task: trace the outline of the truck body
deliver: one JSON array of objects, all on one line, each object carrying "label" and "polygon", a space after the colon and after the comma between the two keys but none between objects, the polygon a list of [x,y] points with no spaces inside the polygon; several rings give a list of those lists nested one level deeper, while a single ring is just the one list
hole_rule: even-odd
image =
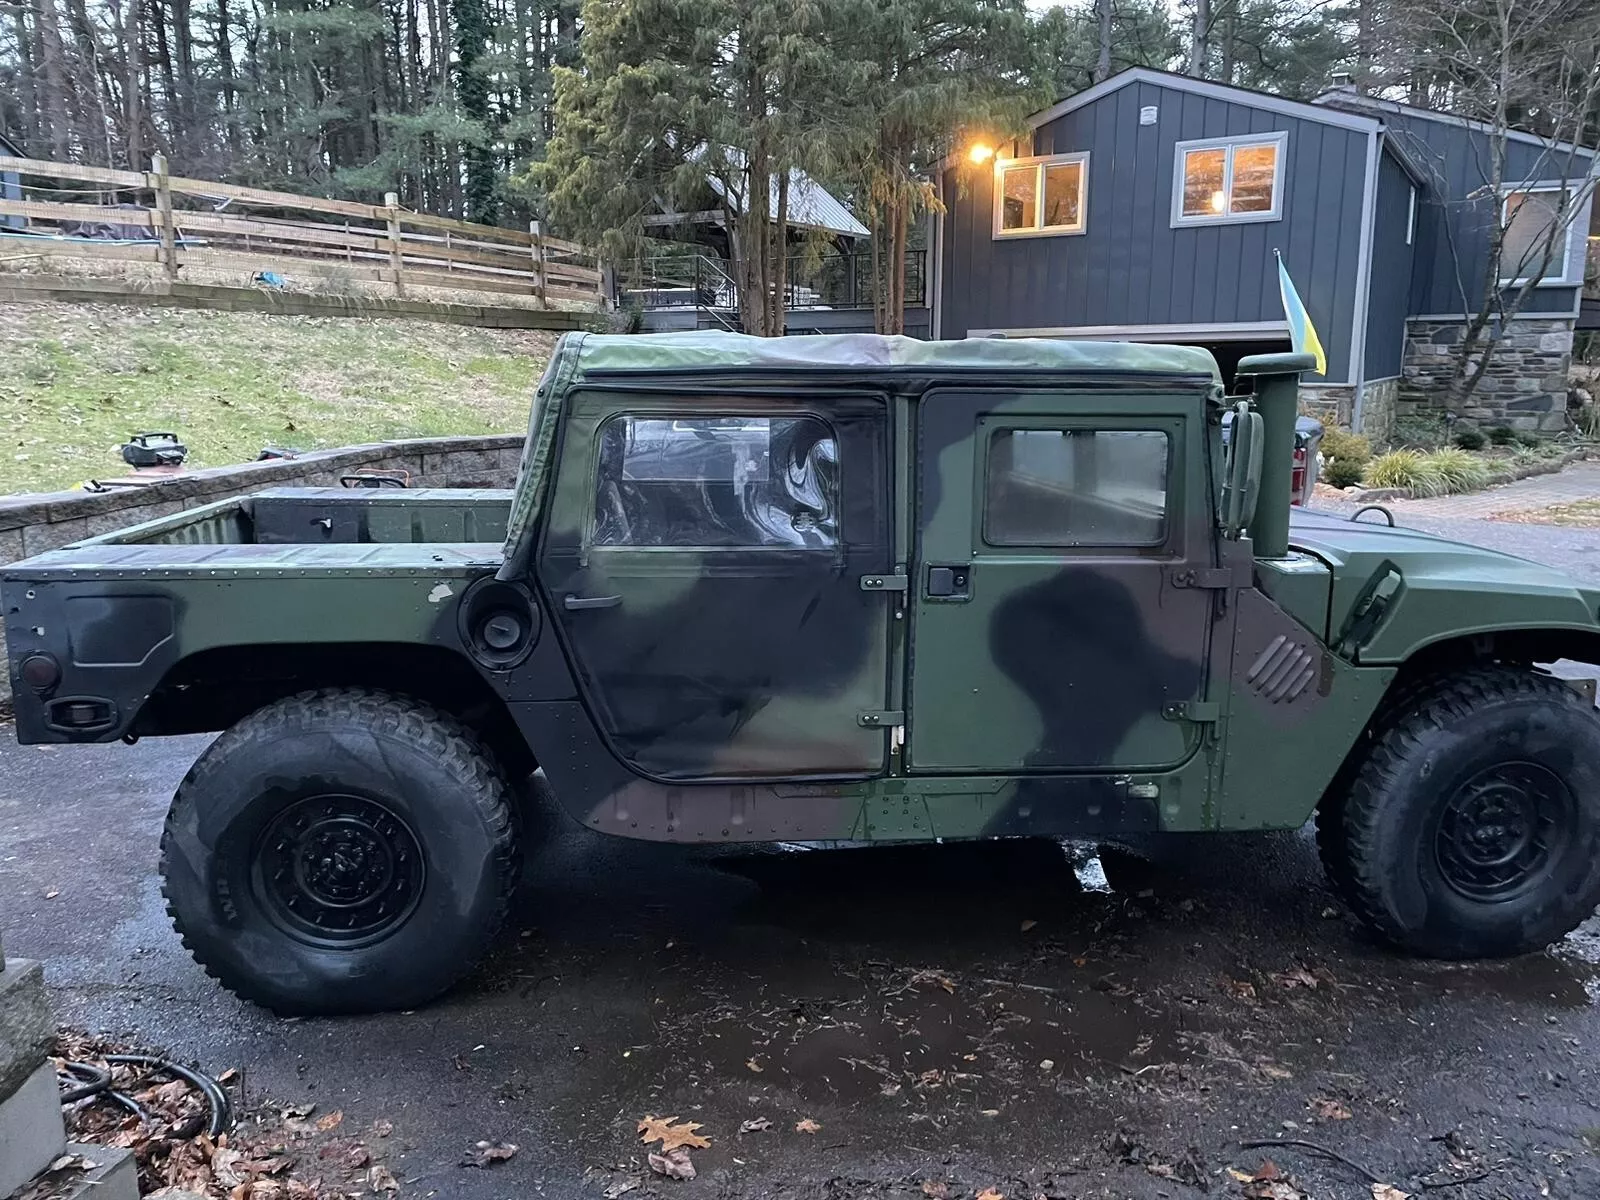
[{"label": "truck body", "polygon": [[[63,744],[231,729],[297,696],[365,690],[443,713],[507,780],[541,770],[569,815],[599,832],[666,841],[739,842],[1065,835],[1114,842],[1159,834],[1298,827],[1319,807],[1338,814],[1397,696],[1475,672],[1515,670],[1545,680],[1536,665],[1564,657],[1600,662],[1600,596],[1535,563],[1407,531],[1288,508],[1295,365],[1262,363],[1255,387],[1289,396],[1287,419],[1229,401],[1210,355],[1194,348],[1014,340],[932,343],[864,336],[762,339],[706,333],[638,337],[566,336],[537,389],[521,472],[514,491],[276,489],[203,507],[10,564],[0,576],[19,739]],[[1261,514],[1231,528],[1224,512],[1249,473],[1222,446],[1224,413],[1262,427]],[[364,854],[383,850],[385,818],[321,817],[321,852],[358,824]],[[210,882],[194,902],[226,926],[234,892]],[[390,859],[430,851],[418,834]]]}]

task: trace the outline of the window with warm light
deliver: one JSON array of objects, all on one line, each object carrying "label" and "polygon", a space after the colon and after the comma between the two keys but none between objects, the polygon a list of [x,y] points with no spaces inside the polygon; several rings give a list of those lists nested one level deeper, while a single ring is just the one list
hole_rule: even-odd
[{"label": "window with warm light", "polygon": [[1205,139],[1177,143],[1172,224],[1177,225],[1277,220],[1282,217],[1281,209],[1286,133],[1243,137]]},{"label": "window with warm light", "polygon": [[993,234],[996,238],[1080,234],[1085,231],[1087,191],[1088,152],[997,161]]}]

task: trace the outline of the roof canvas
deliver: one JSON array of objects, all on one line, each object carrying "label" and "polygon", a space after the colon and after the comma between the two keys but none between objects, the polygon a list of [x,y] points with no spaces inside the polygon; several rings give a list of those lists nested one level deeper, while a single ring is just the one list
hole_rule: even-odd
[{"label": "roof canvas", "polygon": [[577,341],[577,370],[582,373],[747,370],[919,370],[931,372],[974,370],[1079,373],[1135,373],[1194,376],[1220,384],[1221,378],[1214,356],[1202,348],[1156,344],[1027,338],[973,338],[932,342],[907,337],[870,334],[806,335],[766,338],[714,330],[639,335],[568,334]]}]

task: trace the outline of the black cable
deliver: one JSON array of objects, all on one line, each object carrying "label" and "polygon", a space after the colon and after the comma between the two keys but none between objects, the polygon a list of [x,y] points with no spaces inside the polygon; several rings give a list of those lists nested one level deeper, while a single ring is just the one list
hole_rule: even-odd
[{"label": "black cable", "polygon": [[[182,1079],[198,1090],[206,1099],[210,1112],[206,1131],[213,1139],[232,1128],[234,1120],[229,1099],[219,1084],[207,1075],[158,1056],[139,1054],[104,1055],[107,1064],[141,1066]],[[62,1103],[69,1103],[103,1094],[109,1099],[132,1112],[144,1122],[149,1123],[149,1115],[130,1095],[110,1089],[111,1073],[89,1063],[68,1062],[63,1064],[62,1071],[71,1077],[86,1081],[62,1093]]]},{"label": "black cable", "polygon": [[75,1102],[98,1094],[108,1090],[111,1080],[110,1073],[89,1063],[75,1062],[63,1063],[60,1073],[73,1079],[86,1081],[61,1093],[60,1101],[63,1105]]}]

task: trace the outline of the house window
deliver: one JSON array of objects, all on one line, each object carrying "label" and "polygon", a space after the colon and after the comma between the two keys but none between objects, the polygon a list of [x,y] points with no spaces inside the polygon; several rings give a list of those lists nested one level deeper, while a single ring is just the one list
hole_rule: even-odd
[{"label": "house window", "polygon": [[[1499,273],[1504,284],[1521,284],[1534,277],[1543,283],[1567,283],[1575,221],[1573,211],[1560,212],[1567,190],[1559,185],[1509,191],[1503,198],[1501,218],[1504,232]],[[1552,228],[1563,219],[1567,224],[1552,235]],[[1543,264],[1543,257],[1547,247],[1551,250],[1550,262]]]},{"label": "house window", "polygon": [[996,161],[996,202],[993,233],[995,237],[1049,236],[1081,233],[1085,230],[1088,152]]},{"label": "house window", "polygon": [[1177,143],[1172,218],[1173,225],[1277,220],[1282,216],[1281,209],[1286,133],[1268,135],[1188,141]]},{"label": "house window", "polygon": [[1165,539],[1169,449],[1167,435],[1156,430],[1000,429],[990,439],[987,454],[986,502],[983,523],[984,542],[994,546],[1035,546],[1158,545]]},{"label": "house window", "polygon": [[768,548],[831,549],[839,545],[839,480],[837,442],[828,426],[814,417],[701,416],[686,418],[623,416],[608,419],[600,432],[592,547],[728,549]]}]

